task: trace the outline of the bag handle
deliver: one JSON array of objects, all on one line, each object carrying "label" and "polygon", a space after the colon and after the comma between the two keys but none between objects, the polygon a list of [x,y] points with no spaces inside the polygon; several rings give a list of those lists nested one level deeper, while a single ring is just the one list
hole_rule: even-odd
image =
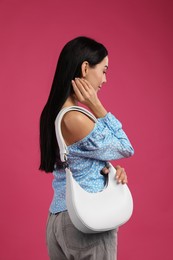
[{"label": "bag handle", "polygon": [[77,111],[81,112],[85,114],[95,122],[97,122],[97,118],[90,112],[86,109],[78,106],[73,106],[69,107],[66,107],[61,110],[58,114],[55,120],[55,129],[57,141],[59,146],[60,154],[60,158],[62,162],[66,162],[67,160],[68,149],[66,144],[65,143],[64,139],[62,135],[61,126],[61,121],[65,113],[66,113],[70,111]]}]

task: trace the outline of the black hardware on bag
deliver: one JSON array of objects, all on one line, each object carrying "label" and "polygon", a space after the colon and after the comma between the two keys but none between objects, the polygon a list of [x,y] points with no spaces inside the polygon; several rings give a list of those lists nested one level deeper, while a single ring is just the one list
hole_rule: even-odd
[{"label": "black hardware on bag", "polygon": [[64,169],[69,168],[69,165],[67,161],[66,161],[64,162],[63,163],[63,167]]}]

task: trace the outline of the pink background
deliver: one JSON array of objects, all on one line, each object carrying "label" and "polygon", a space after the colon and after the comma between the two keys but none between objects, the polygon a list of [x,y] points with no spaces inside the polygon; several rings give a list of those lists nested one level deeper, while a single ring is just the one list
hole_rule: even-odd
[{"label": "pink background", "polygon": [[0,113],[1,125],[0,130],[1,144],[0,157],[1,161],[0,202],[1,211],[0,226],[0,260],[48,260],[45,239],[45,227],[49,205],[53,194],[51,186],[52,176],[38,171],[39,161],[39,138],[38,127],[40,114],[49,92],[58,56],[60,51],[66,42],[79,35],[84,35],[92,37],[106,45],[109,51],[109,62],[108,81],[100,93],[100,97],[108,110],[112,111],[121,121],[135,149],[135,155],[130,159],[114,162],[124,166],[128,174],[130,188],[133,192],[135,207],[133,216],[129,223],[120,228],[119,235],[118,260],[173,260],[172,244],[173,240],[173,194],[172,190],[173,176],[172,170],[173,130],[173,108],[172,104],[173,94],[172,66],[173,56],[173,15],[173,2],[168,0],[140,0],[102,1],[98,0],[78,1],[32,0],[28,1],[18,0],[0,0]]}]

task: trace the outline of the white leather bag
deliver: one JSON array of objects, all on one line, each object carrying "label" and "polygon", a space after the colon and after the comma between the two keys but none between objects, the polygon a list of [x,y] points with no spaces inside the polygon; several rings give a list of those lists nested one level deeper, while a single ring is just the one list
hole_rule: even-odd
[{"label": "white leather bag", "polygon": [[55,121],[55,127],[58,144],[59,144],[61,161],[65,163],[66,179],[66,203],[68,212],[72,222],[77,229],[84,233],[93,233],[106,231],[114,229],[120,226],[129,220],[132,214],[133,208],[133,201],[131,193],[127,185],[125,184],[118,184],[115,175],[116,171],[114,167],[110,164],[107,184],[101,192],[95,193],[90,193],[81,188],[81,187],[74,179],[69,167],[67,159],[68,155],[68,149],[66,145],[62,136],[61,129],[61,120],[65,113],[72,110],[76,110],[81,112],[85,114],[97,123],[97,119],[87,110],[83,108],[75,106],[71,107],[65,108],[60,111]]}]

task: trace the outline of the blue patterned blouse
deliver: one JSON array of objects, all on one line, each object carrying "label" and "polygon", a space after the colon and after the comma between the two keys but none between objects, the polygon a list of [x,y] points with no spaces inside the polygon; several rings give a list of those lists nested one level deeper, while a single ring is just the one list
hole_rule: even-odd
[{"label": "blue patterned blouse", "polygon": [[[133,155],[134,151],[132,146],[126,135],[122,129],[122,125],[111,113],[107,113],[105,117],[99,118],[95,124],[94,129],[86,137],[79,141],[67,147],[69,151],[68,159],[69,165],[75,179],[83,188],[89,192],[97,192],[101,191],[104,187],[105,183],[105,177],[99,173],[104,166],[106,162],[111,160],[115,160],[126,157],[129,157]],[[50,206],[50,212],[55,213],[67,210],[66,209],[65,194],[66,181],[65,170],[63,169],[57,169],[53,171],[54,179],[52,184],[54,192],[53,200]]]}]

